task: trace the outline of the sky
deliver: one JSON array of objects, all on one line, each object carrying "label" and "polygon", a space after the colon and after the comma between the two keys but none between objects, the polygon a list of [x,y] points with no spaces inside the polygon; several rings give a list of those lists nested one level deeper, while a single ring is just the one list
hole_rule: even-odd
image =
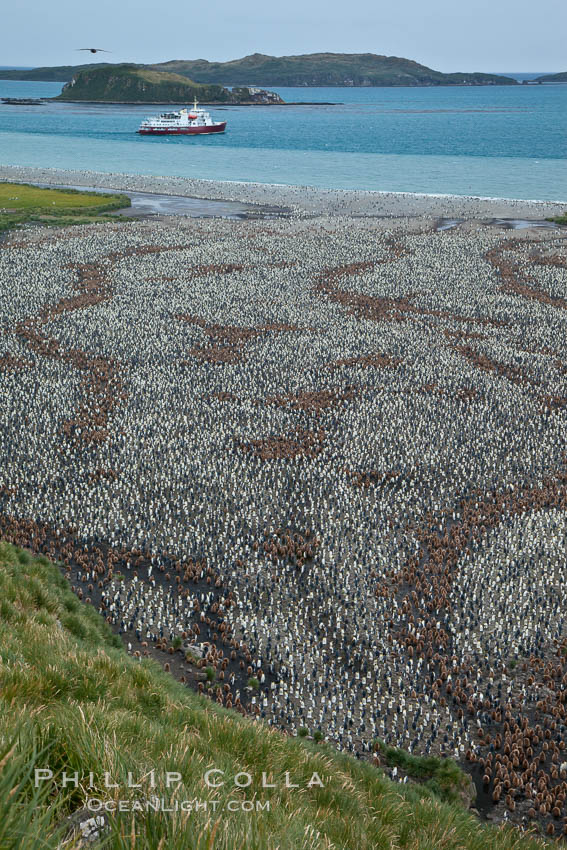
[{"label": "sky", "polygon": [[[279,56],[314,52],[373,53],[409,58],[440,71],[527,72],[554,72],[567,70],[567,3],[562,0],[475,0],[466,4],[455,0],[356,0],[338,3],[327,0],[287,0],[277,3],[266,0],[167,0],[166,4],[150,0],[98,0],[88,3],[72,0],[17,0],[3,8],[0,38],[0,64],[30,66],[80,64],[87,61],[100,61],[149,63],[177,59],[205,59],[222,62],[256,52]],[[111,53],[94,55],[77,52],[76,48],[93,46],[108,49]]]}]

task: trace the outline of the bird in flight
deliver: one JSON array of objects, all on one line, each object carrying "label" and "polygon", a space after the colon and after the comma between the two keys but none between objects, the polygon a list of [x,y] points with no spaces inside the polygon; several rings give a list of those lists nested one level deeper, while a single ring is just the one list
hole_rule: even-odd
[{"label": "bird in flight", "polygon": [[112,52],[107,50],[99,48],[81,48],[76,50],[81,51],[82,51],[94,53],[101,52]]}]

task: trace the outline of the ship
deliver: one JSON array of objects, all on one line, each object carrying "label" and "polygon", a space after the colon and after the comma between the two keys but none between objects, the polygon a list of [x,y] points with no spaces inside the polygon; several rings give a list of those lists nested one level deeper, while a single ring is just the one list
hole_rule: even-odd
[{"label": "ship", "polygon": [[196,98],[191,109],[186,108],[173,112],[165,112],[158,116],[149,117],[143,120],[137,132],[141,134],[162,135],[192,135],[218,133],[225,132],[226,122],[215,122],[207,111],[199,107]]}]

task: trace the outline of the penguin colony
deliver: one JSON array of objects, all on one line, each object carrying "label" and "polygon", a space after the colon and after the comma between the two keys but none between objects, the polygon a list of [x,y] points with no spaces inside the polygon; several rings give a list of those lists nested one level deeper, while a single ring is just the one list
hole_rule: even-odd
[{"label": "penguin colony", "polygon": [[1,316],[0,375],[5,415],[0,436],[0,531],[4,537],[60,560],[76,592],[99,608],[139,657],[155,646],[173,655],[172,641],[180,637],[200,667],[213,667],[213,681],[199,680],[199,691],[287,731],[319,730],[340,748],[370,758],[377,737],[417,754],[440,753],[457,759],[503,816],[525,823],[538,818],[551,836],[567,832],[567,635],[565,587],[567,484],[567,244],[559,232],[509,240],[493,229],[407,232],[353,217],[291,218],[281,222],[180,221],[80,227],[53,235],[35,231],[7,240],[0,251]]}]

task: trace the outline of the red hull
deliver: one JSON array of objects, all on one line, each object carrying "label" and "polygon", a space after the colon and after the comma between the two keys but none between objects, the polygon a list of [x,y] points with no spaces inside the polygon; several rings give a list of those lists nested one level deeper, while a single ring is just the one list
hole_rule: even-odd
[{"label": "red hull", "polygon": [[226,121],[215,125],[179,128],[143,128],[136,131],[141,134],[156,135],[186,135],[209,134],[213,133],[224,132],[226,125]]}]

